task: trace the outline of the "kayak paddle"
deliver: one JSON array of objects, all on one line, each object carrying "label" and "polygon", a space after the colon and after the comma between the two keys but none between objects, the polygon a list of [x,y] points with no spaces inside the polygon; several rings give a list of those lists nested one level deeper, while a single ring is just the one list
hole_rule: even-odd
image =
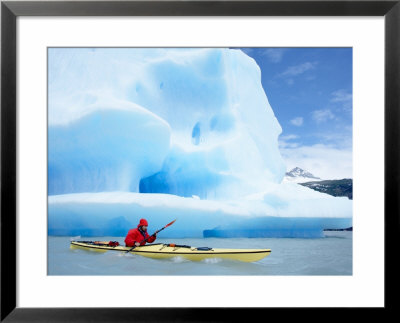
[{"label": "kayak paddle", "polygon": [[[171,225],[177,220],[175,218],[175,220],[169,223],[162,228],[158,230],[151,235],[148,236],[150,237],[143,239],[145,240],[140,241],[140,244],[147,241],[151,236],[153,236],[166,228]],[[135,248],[136,248],[135,244],[132,248],[127,251],[127,253],[131,251]]]}]

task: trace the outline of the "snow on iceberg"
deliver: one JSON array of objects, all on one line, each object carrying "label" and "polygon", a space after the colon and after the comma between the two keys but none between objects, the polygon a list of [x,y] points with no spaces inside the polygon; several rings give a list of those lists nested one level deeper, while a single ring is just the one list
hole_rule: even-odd
[{"label": "snow on iceberg", "polygon": [[281,183],[286,170],[278,148],[278,139],[281,129],[261,84],[261,72],[254,60],[239,50],[225,49],[165,49],[127,48],[121,49],[50,48],[49,53],[49,122],[48,141],[49,235],[123,235],[143,217],[148,217],[151,224],[160,227],[175,217],[180,219],[169,232],[178,236],[202,236],[205,230],[218,229],[222,236],[230,235],[255,236],[318,236],[326,225],[330,228],[351,226],[352,201],[314,192],[307,188]]}]

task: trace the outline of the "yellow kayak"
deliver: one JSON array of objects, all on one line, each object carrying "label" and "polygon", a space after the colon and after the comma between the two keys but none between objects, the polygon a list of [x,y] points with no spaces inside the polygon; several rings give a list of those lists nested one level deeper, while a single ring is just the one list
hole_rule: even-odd
[{"label": "yellow kayak", "polygon": [[185,245],[167,244],[152,244],[136,247],[130,251],[131,247],[120,246],[118,242],[106,241],[71,241],[70,247],[73,249],[82,249],[100,252],[105,252],[110,250],[114,251],[127,252],[143,256],[157,259],[161,259],[177,257],[181,257],[193,261],[199,261],[210,258],[217,258],[234,260],[248,262],[253,262],[258,261],[269,255],[272,251],[269,249],[227,249],[203,247],[193,247]]}]

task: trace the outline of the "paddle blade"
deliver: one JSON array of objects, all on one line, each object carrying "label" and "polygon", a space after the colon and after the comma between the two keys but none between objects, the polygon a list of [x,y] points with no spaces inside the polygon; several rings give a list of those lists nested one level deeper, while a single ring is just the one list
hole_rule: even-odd
[{"label": "paddle blade", "polygon": [[173,224],[177,219],[174,220],[168,224],[163,228],[165,228]]}]

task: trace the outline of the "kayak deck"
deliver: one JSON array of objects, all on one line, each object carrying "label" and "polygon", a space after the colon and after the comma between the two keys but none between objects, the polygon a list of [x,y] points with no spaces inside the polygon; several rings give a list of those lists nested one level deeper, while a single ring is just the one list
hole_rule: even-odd
[{"label": "kayak deck", "polygon": [[128,247],[117,245],[112,246],[107,242],[79,241],[71,241],[71,249],[82,249],[100,252],[115,251],[128,252],[146,257],[161,259],[180,257],[193,261],[199,261],[210,258],[217,258],[235,260],[247,262],[253,262],[258,261],[269,255],[271,253],[271,249],[225,249],[221,248],[193,247],[184,245],[166,244],[159,243],[136,247],[132,250]]}]

